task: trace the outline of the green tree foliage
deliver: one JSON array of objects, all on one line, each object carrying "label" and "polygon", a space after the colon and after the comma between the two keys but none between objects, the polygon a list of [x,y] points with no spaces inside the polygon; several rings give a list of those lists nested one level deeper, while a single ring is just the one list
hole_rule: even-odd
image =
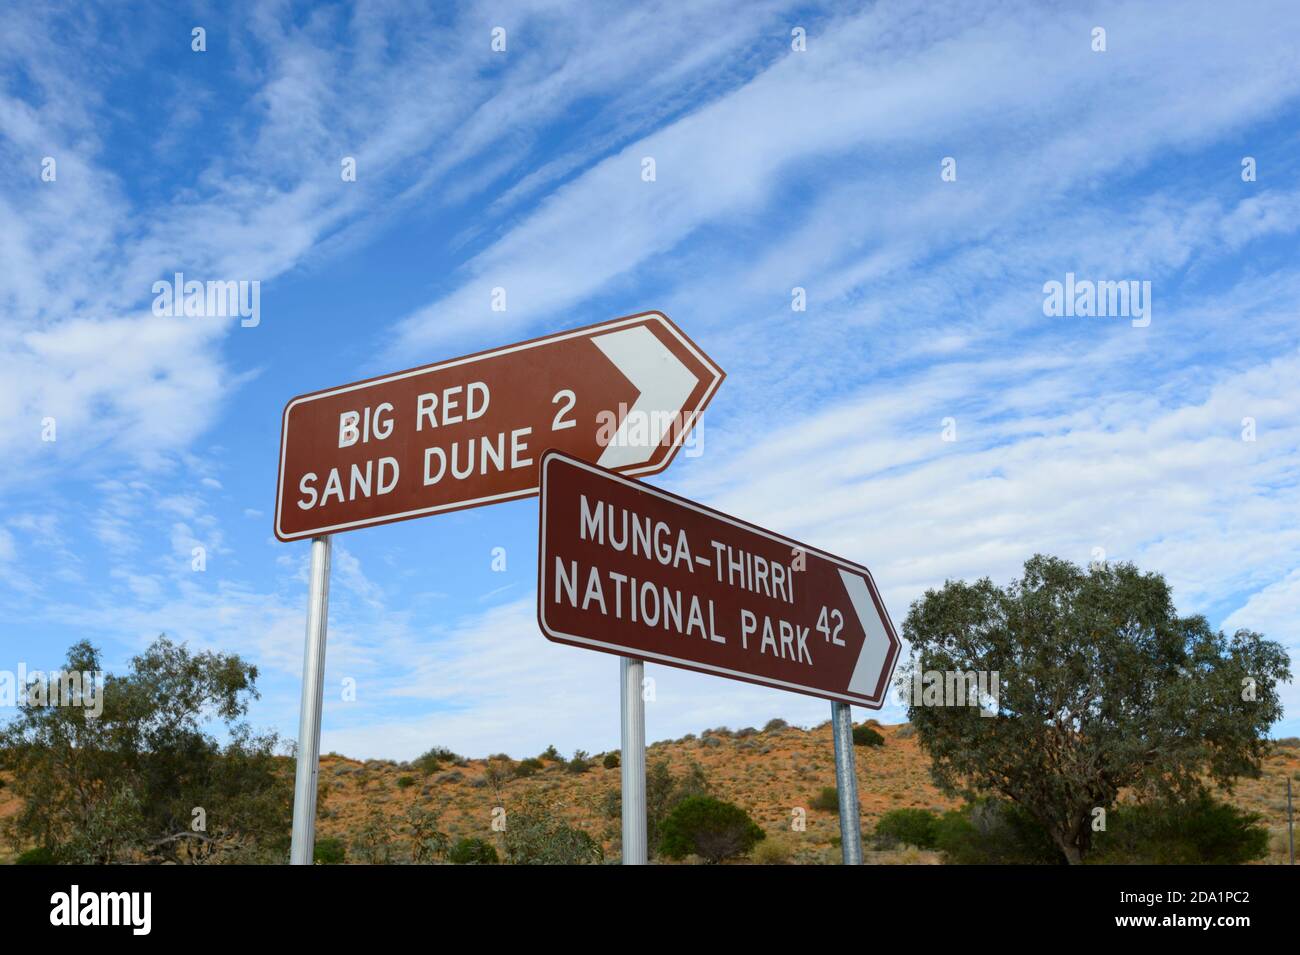
[{"label": "green tree foliage", "polygon": [[572,865],[603,862],[603,851],[599,843],[584,831],[565,822],[557,804],[539,791],[534,790],[524,794],[507,809],[504,845],[507,863],[518,865]]},{"label": "green tree foliage", "polygon": [[690,796],[680,801],[663,822],[659,850],[660,854],[670,859],[680,859],[692,854],[697,855],[712,864],[747,854],[757,843],[765,838],[765,833],[744,810],[734,804],[706,796]]},{"label": "green tree foliage", "polygon": [[604,755],[602,763],[605,769],[620,768],[620,754],[617,752],[611,752]]},{"label": "green tree foliage", "polygon": [[900,846],[912,846],[924,849],[934,849],[936,844],[936,829],[939,819],[938,815],[932,811],[915,808],[903,808],[885,812],[877,822],[874,837],[876,847],[884,849],[891,849]]},{"label": "green tree foliage", "polygon": [[[33,843],[54,853],[61,862],[104,863],[135,861],[282,861],[287,857],[293,783],[276,765],[277,736],[254,734],[241,720],[256,692],[257,669],[231,654],[194,653],[162,636],[132,661],[127,675],[106,674],[101,691],[102,713],[93,717],[86,706],[46,705],[45,697],[22,699],[16,716],[0,732],[0,757],[15,776],[14,789],[23,806],[10,821],[7,834],[16,847]],[[99,651],[84,640],[69,649],[64,670],[86,672],[102,670]],[[224,724],[228,741],[223,745],[204,730],[215,721]]]},{"label": "green tree foliage", "polygon": [[21,853],[14,862],[15,865],[57,865],[58,861],[53,851],[46,847],[39,846]]},{"label": "green tree foliage", "polygon": [[913,656],[899,674],[900,688],[911,697],[913,672],[997,672],[1001,678],[995,718],[980,715],[979,707],[926,705],[912,698],[907,714],[931,760],[935,781],[948,793],[999,795],[1023,808],[1043,827],[1070,862],[1080,862],[1090,850],[1092,809],[1113,806],[1121,789],[1132,788],[1146,801],[1153,798],[1191,799],[1203,789],[1206,777],[1228,787],[1237,776],[1257,776],[1269,746],[1266,730],[1282,716],[1277,685],[1291,679],[1283,647],[1245,629],[1229,637],[1210,628],[1203,616],[1178,616],[1166,581],[1158,574],[1140,572],[1131,564],[1092,565],[1087,571],[1057,558],[1035,556],[1026,563],[1022,578],[1001,589],[986,578],[971,584],[951,581],[912,604],[904,629]]},{"label": "green tree foliage", "polygon": [[984,798],[944,814],[934,825],[934,847],[942,851],[949,864],[1049,865],[1064,864],[1067,858],[1052,838],[1030,813],[1015,804],[997,798]]},{"label": "green tree foliage", "polygon": [[1267,853],[1269,835],[1258,814],[1246,812],[1203,793],[1188,801],[1174,802],[1164,800],[1149,804],[1120,806],[1108,813],[1106,831],[1093,833],[1093,850],[1088,862],[1104,863],[1237,865],[1263,858]]},{"label": "green tree foliage", "polygon": [[461,838],[451,849],[448,855],[448,862],[457,865],[494,865],[500,862],[496,849],[489,843],[482,839],[476,838]]}]

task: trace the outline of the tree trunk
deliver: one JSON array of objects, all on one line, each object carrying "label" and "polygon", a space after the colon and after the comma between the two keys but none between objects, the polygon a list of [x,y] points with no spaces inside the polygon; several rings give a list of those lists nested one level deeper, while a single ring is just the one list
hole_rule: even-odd
[{"label": "tree trunk", "polygon": [[1091,842],[1090,817],[1084,817],[1072,830],[1064,833],[1057,831],[1052,832],[1053,838],[1065,856],[1069,865],[1077,865],[1082,863],[1084,855],[1090,848]]}]

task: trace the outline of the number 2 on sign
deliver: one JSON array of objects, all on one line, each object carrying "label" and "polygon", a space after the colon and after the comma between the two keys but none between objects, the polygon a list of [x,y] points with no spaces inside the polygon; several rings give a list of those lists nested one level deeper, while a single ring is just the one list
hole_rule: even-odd
[{"label": "number 2 on sign", "polygon": [[557,431],[575,427],[577,422],[573,420],[564,420],[564,416],[571,411],[576,403],[576,394],[571,390],[565,389],[556,393],[552,400],[552,404],[557,404],[563,401],[568,402],[558,410],[553,421],[552,430]]},{"label": "number 2 on sign", "polygon": [[829,617],[835,621],[835,626],[832,632],[828,620],[828,608],[823,606],[820,613],[817,628],[823,634],[825,639],[836,645],[845,646],[845,642],[838,638],[843,626],[843,616],[838,609],[829,610]]}]

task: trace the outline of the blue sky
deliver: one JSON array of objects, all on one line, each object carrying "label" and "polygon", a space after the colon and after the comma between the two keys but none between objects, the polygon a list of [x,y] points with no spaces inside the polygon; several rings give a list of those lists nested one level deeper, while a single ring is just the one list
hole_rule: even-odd
[{"label": "blue sky", "polygon": [[[0,669],[55,667],[72,641],[92,639],[116,669],[159,634],[242,654],[262,670],[253,723],[296,734],[309,545],[277,543],[271,529],[281,408],[292,395],[650,308],[669,313],[729,374],[706,414],[700,455],[680,457],[655,483],[870,566],[897,624],[918,595],[950,578],[1009,580],[1032,552],[1133,561],[1170,578],[1181,610],[1269,634],[1300,657],[1300,178],[1300,15],[1293,3],[784,5],[703,1],[691,4],[536,4],[164,5],[131,13],[112,5],[6,10],[0,35]],[[535,624],[536,502],[523,501],[344,534],[336,538],[322,748],[361,756],[410,757],[437,743],[474,755],[617,747],[617,660],[544,641]],[[646,716],[651,739],[782,718],[809,725],[829,716],[825,702],[651,666],[658,688]],[[260,323],[152,315],[152,284],[180,270],[189,278],[261,282]],[[1043,285],[1078,278],[1151,282],[1151,319],[1045,316]],[[1300,691],[1290,685],[1280,735],[1300,734]],[[495,286],[508,289],[506,312],[488,307]],[[206,571],[191,570],[192,547],[207,548]],[[807,311],[791,310],[792,288],[806,289]],[[356,158],[356,182],[341,179],[342,158]],[[191,50],[193,27],[206,29],[206,52]],[[506,51],[491,51],[493,28],[506,29]],[[491,570],[494,547],[506,548],[506,571]],[[58,440],[42,441],[42,420],[53,417]]]}]

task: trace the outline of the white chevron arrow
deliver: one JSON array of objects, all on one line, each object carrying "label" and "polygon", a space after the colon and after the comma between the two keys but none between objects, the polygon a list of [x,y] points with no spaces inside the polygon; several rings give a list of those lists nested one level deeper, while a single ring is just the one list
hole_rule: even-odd
[{"label": "white chevron arrow", "polygon": [[[596,463],[606,468],[615,469],[647,462],[660,444],[667,430],[677,421],[684,405],[698,383],[698,379],[646,326],[642,325],[593,337],[592,341],[602,352],[639,391],[639,395]],[[630,426],[638,432],[634,438],[629,437]]]},{"label": "white chevron arrow", "polygon": [[855,667],[848,686],[848,691],[873,699],[883,669],[887,663],[891,646],[891,640],[869,591],[866,580],[858,574],[840,568],[839,573],[864,632],[864,638]]}]

